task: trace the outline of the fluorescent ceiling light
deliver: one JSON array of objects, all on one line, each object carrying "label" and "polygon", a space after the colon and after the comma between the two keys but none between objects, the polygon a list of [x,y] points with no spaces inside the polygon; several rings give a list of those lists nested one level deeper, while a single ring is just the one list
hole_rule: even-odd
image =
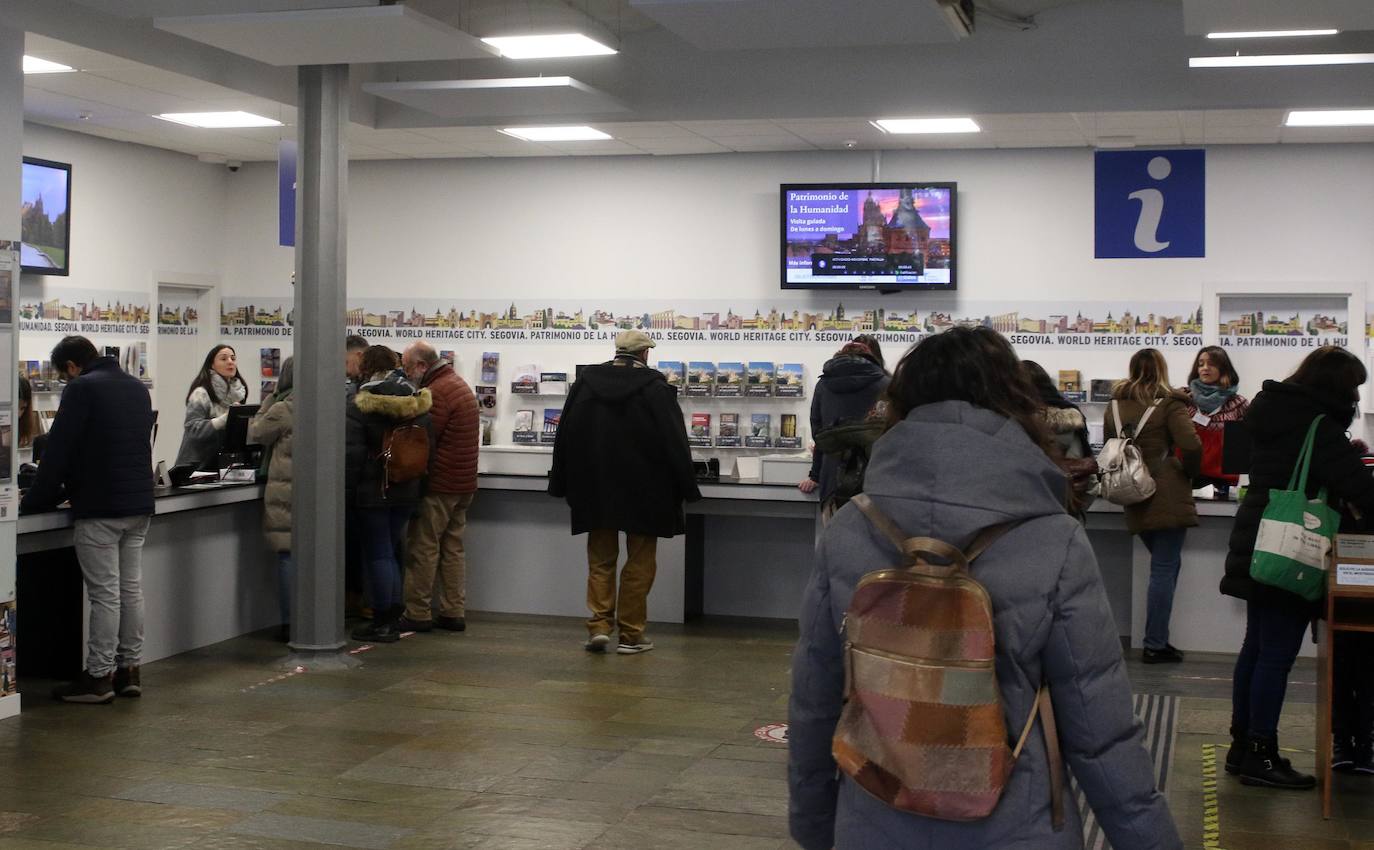
[{"label": "fluorescent ceiling light", "polygon": [[22,65],[24,74],[43,74],[75,72],[75,68],[62,64],[32,56],[24,55]]},{"label": "fluorescent ceiling light", "polygon": [[518,59],[611,55],[619,52],[580,33],[565,33],[559,34],[498,37],[482,38],[483,42],[498,49],[503,57]]},{"label": "fluorescent ceiling light", "polygon": [[1292,110],[1286,116],[1285,127],[1332,127],[1355,126],[1374,126],[1374,109],[1361,109],[1357,110]]},{"label": "fluorescent ceiling light", "polygon": [[1309,29],[1307,30],[1239,31],[1235,32],[1216,32],[1208,33],[1206,37],[1210,39],[1240,39],[1290,37],[1306,37],[1335,35],[1339,33],[1339,29]]},{"label": "fluorescent ceiling light", "polygon": [[1196,68],[1270,67],[1283,66],[1365,64],[1374,63],[1374,53],[1333,53],[1331,54],[1292,54],[1217,56],[1211,57],[1193,57],[1189,59],[1189,67]]},{"label": "fluorescent ceiling light", "polygon": [[547,126],[545,127],[518,127],[504,128],[498,132],[528,141],[543,142],[610,140],[612,136],[588,126]]},{"label": "fluorescent ceiling light", "polygon": [[167,121],[197,128],[216,129],[270,127],[282,126],[281,121],[242,111],[222,112],[166,113],[153,116]]},{"label": "fluorescent ceiling light", "polygon": [[956,118],[918,118],[896,119],[878,119],[869,123],[888,134],[928,134],[973,133],[980,132],[981,128],[972,118],[960,117]]}]

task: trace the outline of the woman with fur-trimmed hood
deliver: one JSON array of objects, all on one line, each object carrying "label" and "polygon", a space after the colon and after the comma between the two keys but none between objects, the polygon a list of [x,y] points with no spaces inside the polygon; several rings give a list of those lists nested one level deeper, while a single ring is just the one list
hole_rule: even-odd
[{"label": "woman with fur-trimmed hood", "polygon": [[[371,642],[394,642],[400,638],[395,625],[402,612],[402,578],[398,555],[405,537],[407,523],[422,495],[424,479],[388,484],[381,457],[384,437],[389,430],[403,424],[415,424],[430,430],[431,395],[428,389],[417,390],[399,370],[400,357],[387,346],[372,346],[364,353],[362,364],[364,383],[347,405],[346,475],[351,501],[361,521],[369,591],[374,612],[373,622],[352,632],[353,639]],[[429,433],[433,452],[433,434]]]}]

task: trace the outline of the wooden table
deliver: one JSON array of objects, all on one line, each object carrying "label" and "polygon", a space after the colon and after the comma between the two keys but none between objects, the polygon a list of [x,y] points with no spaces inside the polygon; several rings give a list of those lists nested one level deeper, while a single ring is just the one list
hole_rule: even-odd
[{"label": "wooden table", "polygon": [[[1340,632],[1363,632],[1374,633],[1374,586],[1338,584],[1338,569],[1330,569],[1328,573],[1328,591],[1325,602],[1325,619],[1319,631],[1318,699],[1315,748],[1317,776],[1322,798],[1323,817],[1330,819],[1332,807],[1332,701],[1334,661],[1334,635]],[[1338,555],[1336,561],[1349,563],[1351,559]]]}]

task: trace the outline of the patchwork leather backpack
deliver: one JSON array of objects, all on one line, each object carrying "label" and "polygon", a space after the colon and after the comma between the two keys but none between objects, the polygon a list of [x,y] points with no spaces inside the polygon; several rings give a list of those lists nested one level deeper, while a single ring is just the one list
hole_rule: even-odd
[{"label": "patchwork leather backpack", "polygon": [[[866,496],[862,494],[852,499],[872,524],[901,552],[901,564],[866,574],[858,584],[844,618],[846,700],[831,748],[839,768],[869,793],[896,809],[942,820],[965,821],[981,819],[993,813],[1038,715],[1048,751],[1054,827],[1059,829],[1063,821],[1063,769],[1048,686],[1042,686],[1014,748],[1009,741],[995,669],[993,610],[988,591],[971,576],[967,566],[1016,523],[997,525],[981,532],[965,552],[935,538],[909,537]],[[948,563],[927,561],[932,556]]]}]

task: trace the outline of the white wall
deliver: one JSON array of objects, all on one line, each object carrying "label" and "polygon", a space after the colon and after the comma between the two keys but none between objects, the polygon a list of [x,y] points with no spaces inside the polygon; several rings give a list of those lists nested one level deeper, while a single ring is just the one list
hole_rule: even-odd
[{"label": "white wall", "polygon": [[[68,277],[23,276],[25,290],[35,282],[46,288],[73,288],[147,293],[150,306],[156,310],[158,281],[196,281],[209,285],[220,279],[226,243],[226,183],[230,173],[223,167],[198,162],[194,157],[138,145],[117,142],[26,123],[24,130],[24,154],[72,164],[71,273]],[[182,398],[199,365],[180,360],[163,362],[158,356],[156,327],[148,337],[111,335],[94,338],[96,345],[124,345],[136,340],[147,340],[156,390],[180,388]],[[19,343],[20,360],[44,360],[62,334],[22,332]],[[182,408],[159,410],[160,448],[170,442],[174,454],[181,426]],[[55,395],[39,400],[38,407],[56,407]],[[169,406],[165,393],[158,392],[157,407]],[[205,350],[219,340],[212,336],[204,338]]]},{"label": "white wall", "polygon": [[[584,298],[707,300],[726,306],[813,299],[829,306],[838,297],[779,291],[778,183],[871,179],[870,153],[819,152],[674,157],[381,161],[354,162],[350,178],[349,288],[352,295],[523,299]],[[1208,149],[1207,255],[1205,259],[1093,260],[1093,154],[1081,149],[887,153],[882,159],[882,180],[951,180],[959,182],[960,299],[1202,301],[1205,285],[1290,281],[1297,287],[1317,282],[1365,285],[1374,265],[1374,146],[1363,145],[1221,146]],[[258,163],[229,178],[224,289],[233,294],[287,294],[292,252],[275,246],[275,168]],[[482,349],[501,348],[504,368],[533,361],[545,369],[563,369],[607,354],[599,345],[455,345],[471,379]],[[803,360],[813,376],[831,350],[817,345],[732,348],[718,344],[658,348],[663,359],[722,359],[737,355]],[[1129,350],[1074,351],[1025,349],[1049,370],[1080,368],[1086,378],[1124,376]],[[908,308],[924,303],[921,295],[883,296],[847,294],[840,298]],[[1244,374],[1243,391],[1253,394],[1260,380],[1290,368],[1281,357],[1257,359],[1272,375]],[[1170,356],[1177,383],[1185,377],[1192,356],[1183,350]],[[1361,316],[1351,316],[1353,344],[1359,344]]]}]

